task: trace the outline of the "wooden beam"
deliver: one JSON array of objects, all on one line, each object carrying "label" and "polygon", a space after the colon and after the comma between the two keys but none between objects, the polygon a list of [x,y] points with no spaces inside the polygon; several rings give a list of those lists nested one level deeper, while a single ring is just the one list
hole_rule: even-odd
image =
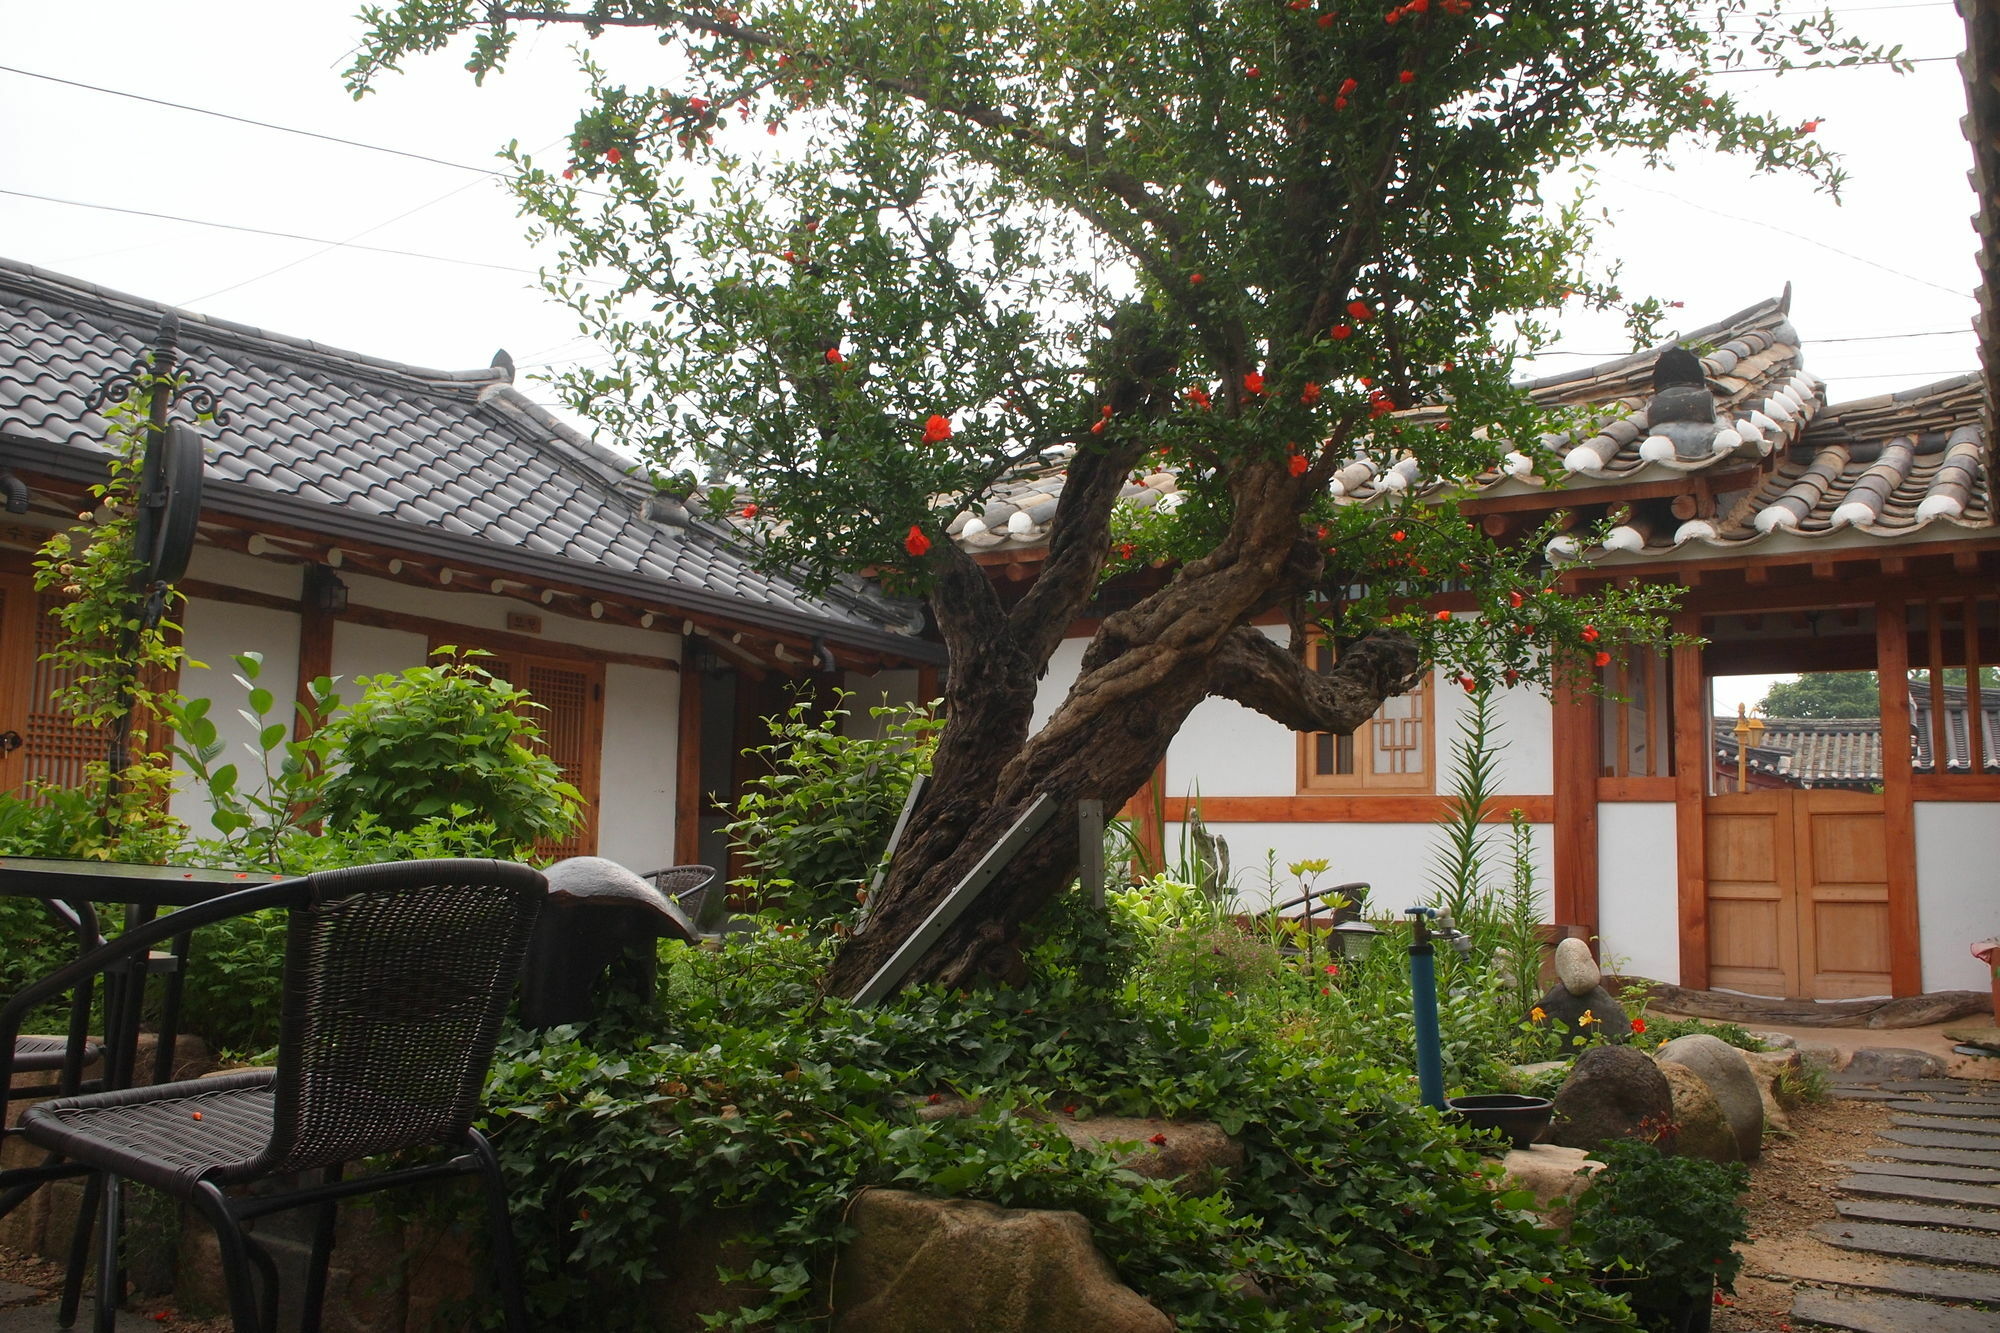
[{"label": "wooden beam", "polygon": [[[1709,985],[1709,943],[1705,854],[1705,817],[1706,777],[1709,770],[1710,723],[1704,685],[1702,655],[1699,646],[1683,645],[1673,649],[1673,692],[1677,890],[1678,894],[1680,986],[1704,991]],[[1700,616],[1684,611],[1674,617],[1674,633],[1692,638],[1700,634]]]},{"label": "wooden beam", "polygon": [[1892,994],[1899,997],[1921,993],[1923,986],[1917,883],[1911,752],[1907,743],[1888,743],[1909,736],[1907,611],[1901,598],[1885,601],[1877,610],[1878,681],[1882,724],[1883,802]]},{"label": "wooden beam", "polygon": [[[1431,795],[1305,795],[1271,796],[1168,798],[1163,802],[1164,822],[1182,822],[1197,806],[1204,822],[1211,824],[1238,823],[1280,823],[1427,824],[1437,822],[1449,811],[1449,797]],[[1549,795],[1503,795],[1492,798],[1482,823],[1507,823],[1509,811],[1519,807],[1532,823],[1548,823],[1555,819],[1555,802]],[[1134,813],[1128,804],[1127,818]]]}]

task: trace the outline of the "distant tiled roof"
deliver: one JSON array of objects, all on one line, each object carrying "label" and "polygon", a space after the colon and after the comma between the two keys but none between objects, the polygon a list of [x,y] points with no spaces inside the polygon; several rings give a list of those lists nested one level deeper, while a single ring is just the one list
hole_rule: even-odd
[{"label": "distant tiled roof", "polygon": [[[183,366],[193,383],[215,394],[224,417],[200,426],[208,445],[203,508],[264,521],[284,521],[348,541],[438,553],[603,591],[611,596],[884,650],[934,656],[931,646],[912,640],[922,614],[853,580],[814,596],[783,576],[759,570],[741,540],[654,498],[621,458],[573,431],[511,387],[511,365],[458,373],[424,370],[180,311]],[[106,423],[85,402],[106,380],[136,367],[167,307],[0,259],[0,461],[27,470],[73,471],[99,454]]]},{"label": "distant tiled roof", "polygon": [[[1882,730],[1878,719],[1803,719],[1769,718],[1757,743],[1750,747],[1748,768],[1751,773],[1791,786],[1867,788],[1881,783],[1883,774]],[[1962,685],[1944,687],[1947,745],[1945,773],[1970,773],[1968,692]],[[1911,689],[1911,760],[1914,773],[1937,773],[1932,750],[1931,697],[1927,688]],[[1981,692],[1982,772],[2000,773],[2000,696]],[[1736,717],[1718,716],[1713,719],[1714,751],[1719,767],[1733,771],[1737,758]]]},{"label": "distant tiled roof", "polygon": [[[1760,740],[1750,748],[1748,769],[1755,775],[1776,779],[1787,785],[1814,787],[1867,787],[1882,781],[1882,736],[1879,720],[1832,720],[1767,718]],[[1726,771],[1735,767],[1737,743],[1732,731],[1738,720],[1732,717],[1714,718],[1717,761]]]},{"label": "distant tiled roof", "polygon": [[[1684,520],[1668,518],[1668,499],[1652,499],[1590,555],[1611,563],[1688,553],[1709,554],[1846,534],[1857,540],[1886,540],[1991,526],[1993,520],[1981,414],[1981,379],[1972,375],[1828,408],[1822,382],[1802,368],[1800,338],[1789,321],[1787,297],[1760,303],[1670,344],[1522,386],[1538,403],[1587,409],[1587,426],[1512,447],[1466,489],[1459,483],[1423,477],[1413,457],[1385,465],[1359,458],[1336,471],[1330,488],[1337,499],[1366,505],[1405,491],[1419,496],[1454,493],[1477,501],[1543,494],[1589,504],[1592,491],[1713,471],[1720,502],[1713,512]],[[1053,450],[1003,483],[981,512],[958,514],[949,531],[971,550],[1031,549],[1045,544],[1070,452]],[[1164,469],[1125,486],[1124,503],[1140,505],[1177,504],[1177,477]],[[1672,346],[1684,346],[1685,384],[1657,387],[1656,369]],[[1561,490],[1551,490],[1536,472],[1537,453],[1568,477]],[[1445,409],[1425,406],[1401,415],[1418,421],[1439,417]],[[1565,537],[1557,558],[1581,554]]]}]

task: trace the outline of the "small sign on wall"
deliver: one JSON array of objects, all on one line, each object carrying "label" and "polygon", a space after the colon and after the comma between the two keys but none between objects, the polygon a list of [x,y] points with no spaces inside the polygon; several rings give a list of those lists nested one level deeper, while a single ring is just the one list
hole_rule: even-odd
[{"label": "small sign on wall", "polygon": [[508,631],[539,635],[543,632],[542,616],[525,612],[507,612],[505,619],[505,626]]}]

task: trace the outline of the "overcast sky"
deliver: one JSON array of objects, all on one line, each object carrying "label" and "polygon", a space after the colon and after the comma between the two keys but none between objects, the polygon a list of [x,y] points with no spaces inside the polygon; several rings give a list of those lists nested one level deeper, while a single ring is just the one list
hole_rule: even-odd
[{"label": "overcast sky", "polygon": [[[357,105],[339,80],[361,31],[350,0],[99,0],[72,5],[0,0],[0,255],[130,293],[326,344],[442,370],[481,367],[504,345],[527,376],[594,356],[568,316],[533,286],[538,260],[501,185],[474,171],[138,101],[103,88],[488,170],[507,139],[546,151],[567,135],[582,86],[568,54],[569,29],[528,34],[510,72],[479,89],[450,56],[421,60]],[[1816,130],[1851,175],[1839,204],[1797,180],[1754,176],[1740,163],[1685,154],[1677,171],[1649,173],[1632,161],[1600,163],[1599,202],[1613,217],[1600,248],[1623,265],[1626,291],[1683,302],[1684,329],[1711,322],[1793,284],[1793,318],[1835,402],[1923,383],[1975,368],[1971,154],[1958,126],[1965,98],[1955,61],[1965,29],[1948,0],[1835,0],[1833,10],[1851,30],[1923,60],[1910,75],[1863,68],[1725,76],[1731,90]],[[1626,350],[1615,321],[1573,316],[1563,324],[1563,351],[1534,368],[1538,374],[1575,368]],[[652,49],[628,37],[621,66],[638,78]],[[289,234],[301,240],[201,225],[201,221]]]}]

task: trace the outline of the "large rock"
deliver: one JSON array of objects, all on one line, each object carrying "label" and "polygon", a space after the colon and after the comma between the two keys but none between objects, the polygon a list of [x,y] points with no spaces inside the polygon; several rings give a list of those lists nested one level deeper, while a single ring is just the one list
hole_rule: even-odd
[{"label": "large rock", "polygon": [[1566,1048],[1581,1048],[1594,1038],[1615,1042],[1627,1041],[1631,1033],[1630,1022],[1621,1005],[1601,985],[1580,995],[1574,994],[1560,981],[1541,998],[1538,1006],[1545,1016],[1542,1021],[1559,1025],[1567,1033]]},{"label": "large rock", "polygon": [[1589,1158],[1583,1149],[1538,1143],[1524,1149],[1512,1149],[1500,1160],[1504,1185],[1508,1188],[1526,1189],[1535,1196],[1537,1209],[1548,1226],[1566,1233],[1573,1219],[1575,1201],[1589,1185],[1591,1176],[1605,1165]]},{"label": "large rock", "polygon": [[1084,1148],[1109,1152],[1112,1144],[1132,1145],[1118,1157],[1118,1165],[1147,1178],[1174,1183],[1183,1194],[1206,1195],[1223,1186],[1244,1165],[1244,1150],[1213,1122],[1117,1117],[1076,1118],[1066,1114],[1055,1117],[1057,1127],[1072,1143]]},{"label": "large rock", "polygon": [[1745,1059],[1759,1086],[1764,1105],[1766,1131],[1784,1133],[1790,1130],[1789,1116],[1804,1100],[1800,1091],[1806,1066],[1802,1052],[1796,1048],[1761,1052],[1744,1052]]},{"label": "large rock", "polygon": [[1851,1081],[1882,1080],[1898,1080],[1943,1077],[1946,1072],[1944,1062],[1938,1057],[1927,1052],[1910,1048],[1882,1047],[1869,1046],[1856,1049],[1841,1070],[1843,1079]]},{"label": "large rock", "polygon": [[1740,1161],[1741,1153],[1735,1133],[1706,1083],[1694,1071],[1683,1065],[1668,1061],[1658,1065],[1672,1092],[1674,1123],[1676,1127],[1675,1150],[1679,1155],[1726,1163]]},{"label": "large rock", "polygon": [[1572,996],[1584,997],[1598,989],[1602,983],[1602,972],[1585,941],[1577,938],[1565,938],[1555,946],[1553,965],[1558,981]]},{"label": "large rock", "polygon": [[1632,1139],[1655,1143],[1670,1132],[1674,1107],[1670,1086],[1658,1067],[1643,1053],[1628,1046],[1596,1046],[1583,1052],[1554,1100],[1554,1119],[1545,1141],[1588,1150],[1613,1139]]},{"label": "large rock", "polygon": [[1685,1065],[1701,1078],[1714,1096],[1737,1139],[1741,1160],[1754,1162],[1760,1153],[1765,1121],[1763,1097],[1743,1051],[1708,1033],[1695,1033],[1673,1039],[1659,1047],[1655,1056],[1661,1061]]},{"label": "large rock", "polygon": [[1086,1220],[1075,1212],[1005,1209],[979,1201],[937,1199],[905,1191],[870,1190],[856,1199],[848,1219],[858,1232],[839,1257],[834,1304],[836,1333],[931,1333],[959,1329],[993,1333],[1171,1333],[1173,1321],[1122,1283],[1094,1246]]}]

